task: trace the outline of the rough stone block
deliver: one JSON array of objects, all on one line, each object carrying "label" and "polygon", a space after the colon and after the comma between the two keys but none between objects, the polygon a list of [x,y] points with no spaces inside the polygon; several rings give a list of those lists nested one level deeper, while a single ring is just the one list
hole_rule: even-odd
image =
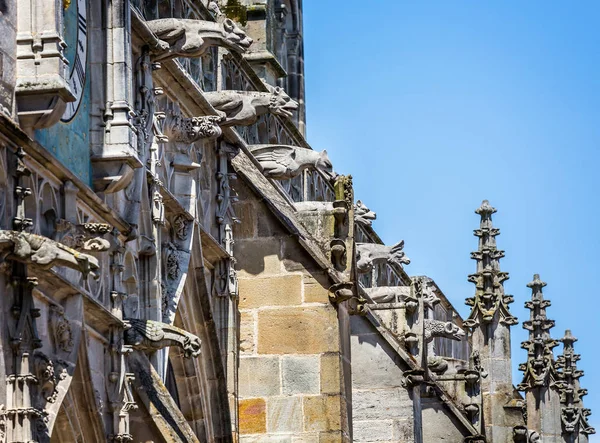
[{"label": "rough stone block", "polygon": [[312,396],[303,398],[304,408],[304,431],[335,431],[341,429],[341,412],[340,408],[341,402],[339,396]]},{"label": "rough stone block", "polygon": [[270,275],[282,273],[280,256],[281,250],[280,241],[277,239],[256,239],[250,240],[236,241],[235,250],[235,254],[237,261],[236,269],[239,271],[238,275],[240,279],[250,276],[258,276],[262,274]]},{"label": "rough stone block", "polygon": [[378,421],[355,421],[353,429],[354,429],[353,437],[355,442],[372,442],[393,441],[393,424],[392,420],[380,420]]},{"label": "rough stone block", "polygon": [[247,309],[271,306],[283,306],[300,305],[302,301],[302,275],[287,275],[285,276],[246,279],[248,278],[240,278],[239,283],[239,305],[240,309]]},{"label": "rough stone block", "polygon": [[302,432],[303,427],[302,410],[302,397],[276,397],[274,398],[269,398],[267,404],[267,428],[269,433],[294,432]]},{"label": "rough stone block", "polygon": [[255,237],[257,228],[256,229],[257,222],[256,211],[254,207],[254,203],[251,201],[239,201],[234,204],[234,209],[237,216],[242,222],[238,224],[234,224],[234,236],[238,241],[242,239]]},{"label": "rough stone block", "polygon": [[263,397],[277,395],[281,395],[280,379],[279,358],[275,357],[251,357],[240,359],[239,372],[239,395],[242,397]]},{"label": "rough stone block", "polygon": [[337,314],[332,306],[315,307],[275,309],[268,309],[259,311],[258,318],[258,354],[265,354],[313,354],[337,351],[339,347],[339,340]]},{"label": "rough stone block", "polygon": [[292,435],[269,435],[265,434],[265,435],[240,436],[240,443],[292,443]]},{"label": "rough stone block", "polygon": [[340,392],[341,385],[340,374],[340,358],[338,353],[329,353],[321,356],[320,380],[321,388],[321,393],[331,394]]},{"label": "rough stone block", "polygon": [[342,435],[341,431],[336,431],[338,432],[323,432],[319,433],[319,443],[340,443],[344,441],[343,435]]},{"label": "rough stone block", "polygon": [[400,420],[394,421],[393,426],[393,434],[394,440],[405,441],[409,441],[414,439],[414,434],[413,419],[408,419],[406,420]]},{"label": "rough stone block", "polygon": [[405,365],[397,354],[385,341],[382,337],[373,335],[366,339],[365,336],[351,336],[352,356],[352,380],[354,389],[367,389],[390,388],[400,387],[403,376],[403,371],[401,367]]},{"label": "rough stone block", "polygon": [[319,356],[309,357],[285,356],[282,361],[283,385],[283,395],[304,394],[319,394]]},{"label": "rough stone block", "polygon": [[398,418],[399,417],[412,416],[412,403],[405,389],[386,389],[358,391],[353,391],[353,417],[359,417],[363,420],[382,420]]},{"label": "rough stone block", "polygon": [[331,285],[328,277],[318,273],[316,273],[311,276],[304,275],[304,303],[329,303],[329,291],[328,289]]},{"label": "rough stone block", "polygon": [[239,421],[240,433],[245,434],[258,434],[266,432],[266,404],[264,399],[260,398],[255,398],[253,399],[240,400],[239,405]]},{"label": "rough stone block", "polygon": [[315,432],[316,433],[306,433],[298,434],[294,435],[292,439],[292,443],[318,443],[319,441],[319,434]]},{"label": "rough stone block", "polygon": [[241,312],[240,317],[240,352],[243,354],[252,354],[256,352],[255,322],[254,313],[252,312]]}]

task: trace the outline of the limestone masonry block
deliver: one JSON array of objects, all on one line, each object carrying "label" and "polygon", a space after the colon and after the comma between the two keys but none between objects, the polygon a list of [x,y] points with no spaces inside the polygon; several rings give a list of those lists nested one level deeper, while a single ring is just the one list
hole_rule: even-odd
[{"label": "limestone masonry block", "polygon": [[354,441],[358,443],[363,442],[370,442],[393,441],[393,420],[386,420],[384,421],[354,421]]},{"label": "limestone masonry block", "polygon": [[281,395],[279,361],[279,357],[250,357],[240,359],[239,370],[239,391],[240,397],[257,397]]},{"label": "limestone masonry block", "polygon": [[247,277],[254,277],[263,274],[267,275],[282,274],[282,269],[280,257],[280,241],[277,239],[265,239],[263,240],[249,240],[236,242],[235,248],[236,256],[243,257],[238,266],[240,279]]},{"label": "limestone masonry block", "polygon": [[304,394],[318,394],[320,390],[319,385],[320,378],[319,373],[319,356],[304,357],[287,356],[282,359],[283,387],[283,395]]},{"label": "limestone masonry block", "polygon": [[339,396],[312,396],[303,398],[304,406],[304,431],[335,431],[341,429],[341,412],[340,408],[341,402]]},{"label": "limestone masonry block", "polygon": [[329,394],[340,392],[340,387],[341,383],[340,376],[340,359],[338,353],[329,353],[321,356],[320,369],[320,378],[321,392],[326,394],[331,393]]},{"label": "limestone masonry block", "polygon": [[300,305],[302,301],[302,275],[288,275],[286,276],[248,279],[240,279],[239,284],[240,301],[239,302],[240,309],[247,309],[272,306],[283,306]]},{"label": "limestone masonry block", "polygon": [[243,354],[252,354],[256,352],[255,322],[254,313],[246,311],[240,313],[240,352]]},{"label": "limestone masonry block", "polygon": [[269,309],[259,311],[258,318],[258,354],[313,354],[337,351],[339,347],[338,323],[335,309],[329,306],[317,307]]},{"label": "limestone masonry block", "polygon": [[258,434],[266,432],[266,404],[264,399],[260,398],[255,398],[253,399],[240,400],[239,405],[239,413],[240,433],[245,434]]},{"label": "limestone masonry block", "polygon": [[353,391],[353,417],[359,417],[363,420],[380,420],[393,419],[412,414],[412,401],[407,397],[405,388],[388,389],[361,391]]},{"label": "limestone masonry block", "polygon": [[302,432],[303,427],[302,404],[302,397],[281,397],[269,398],[267,401],[267,429],[269,433],[291,432],[295,433]]}]

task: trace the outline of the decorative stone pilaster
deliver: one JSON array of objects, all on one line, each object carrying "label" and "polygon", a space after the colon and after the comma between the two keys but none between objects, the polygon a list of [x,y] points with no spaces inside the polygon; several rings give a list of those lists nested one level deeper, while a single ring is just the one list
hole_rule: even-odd
[{"label": "decorative stone pilaster", "polygon": [[483,421],[485,428],[481,431],[489,441],[498,442],[510,441],[513,431],[505,407],[512,398],[513,394],[510,339],[510,326],[517,324],[517,319],[510,313],[508,305],[513,301],[513,297],[505,294],[503,284],[508,278],[508,273],[500,271],[500,260],[505,254],[496,247],[496,238],[501,231],[492,224],[492,215],[497,211],[485,199],[475,212],[481,217],[479,229],[474,231],[474,235],[479,238],[478,250],[470,255],[477,263],[476,272],[467,279],[475,285],[475,296],[466,299],[466,304],[471,306],[471,312],[464,324],[472,332],[472,348],[479,353],[482,368],[488,373],[488,377],[481,380],[481,386]]},{"label": "decorative stone pilaster", "polygon": [[[63,0],[27,0],[18,2],[17,25],[17,68],[16,99],[20,124],[30,134],[34,129],[45,128],[56,124],[65,112],[67,103],[76,100],[67,81],[67,61],[64,55],[65,43],[63,39]],[[11,2],[10,7],[17,8],[17,2]]]},{"label": "decorative stone pilaster", "polygon": [[563,354],[557,357],[556,366],[559,371],[560,378],[555,384],[560,392],[561,414],[561,418],[563,437],[567,443],[573,443],[583,441],[587,442],[588,435],[595,433],[595,429],[589,425],[587,418],[591,413],[590,409],[585,408],[583,402],[583,396],[587,395],[587,390],[580,387],[579,379],[584,375],[584,371],[577,369],[577,362],[582,357],[575,353],[573,344],[578,340],[572,334],[570,330],[567,330],[564,337],[560,340],[563,344]]},{"label": "decorative stone pilaster", "polygon": [[[545,282],[541,281],[539,275],[535,274],[532,281],[527,286],[532,289],[532,298],[525,303],[525,307],[531,311],[530,320],[523,322],[523,328],[529,331],[529,339],[523,342],[521,347],[527,351],[527,362],[519,365],[519,369],[525,373],[522,382],[518,385],[518,389],[526,392],[527,430],[536,432],[541,436],[542,440],[557,441],[561,436],[560,421],[560,405],[559,396],[555,385],[558,375],[556,371],[553,350],[559,343],[550,337],[550,330],[554,325],[554,321],[547,318],[545,309],[551,305],[550,301],[544,299],[542,288],[546,286]],[[514,437],[520,436],[518,428]]]}]

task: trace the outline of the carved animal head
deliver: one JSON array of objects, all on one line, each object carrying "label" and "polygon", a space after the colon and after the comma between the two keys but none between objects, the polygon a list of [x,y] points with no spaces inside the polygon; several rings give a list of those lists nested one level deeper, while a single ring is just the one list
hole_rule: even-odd
[{"label": "carved animal head", "polygon": [[285,117],[291,118],[293,115],[293,111],[298,110],[298,103],[291,98],[282,88],[278,87],[274,87],[267,85],[270,91],[271,95],[269,103],[269,112],[273,114],[278,115]]},{"label": "carved animal head", "polygon": [[404,246],[404,240],[402,240],[395,245],[391,247],[389,256],[388,261],[389,263],[394,264],[401,266],[403,264],[410,264],[410,260],[405,254],[403,250]]},{"label": "carved animal head", "polygon": [[437,337],[441,337],[450,339],[458,341],[462,340],[466,334],[460,327],[455,324],[451,322],[447,322],[436,320],[427,319],[424,321],[425,333],[425,338],[427,342],[430,342],[433,338]]},{"label": "carved animal head", "polygon": [[361,200],[358,200],[355,206],[355,221],[359,224],[365,226],[372,226],[372,221],[376,219],[376,213],[370,210],[367,206],[363,204]]},{"label": "carved animal head", "polygon": [[318,158],[315,164],[315,167],[323,172],[330,174],[333,170],[333,167],[331,162],[328,157],[326,149],[320,153]]},{"label": "carved animal head", "polygon": [[238,26],[233,20],[229,19],[225,19],[222,23],[223,28],[224,32],[224,36],[225,42],[238,52],[244,52],[250,47],[253,42],[253,40],[240,28]]}]

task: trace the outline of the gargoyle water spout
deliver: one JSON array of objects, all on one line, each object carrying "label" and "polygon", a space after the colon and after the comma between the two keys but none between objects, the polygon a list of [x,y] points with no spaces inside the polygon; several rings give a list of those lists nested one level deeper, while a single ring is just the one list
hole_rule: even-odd
[{"label": "gargoyle water spout", "polygon": [[204,94],[208,102],[226,119],[220,126],[249,126],[257,122],[259,116],[269,113],[289,118],[292,117],[294,111],[298,109],[298,103],[289,97],[282,88],[268,86],[270,92],[244,91],[228,91],[208,92]]},{"label": "gargoyle water spout", "polygon": [[161,41],[159,51],[155,51],[154,61],[159,61],[179,57],[201,57],[211,46],[219,46],[238,53],[243,53],[249,48],[253,41],[237,25],[233,20],[226,19],[219,23],[208,21],[189,19],[166,18],[148,21],[147,26]]},{"label": "gargoyle water spout", "polygon": [[275,180],[289,179],[299,175],[304,169],[313,168],[328,174],[332,173],[332,164],[327,155],[327,151],[318,152],[308,149],[299,147],[283,145],[253,145],[248,147],[263,167],[264,175]]}]

